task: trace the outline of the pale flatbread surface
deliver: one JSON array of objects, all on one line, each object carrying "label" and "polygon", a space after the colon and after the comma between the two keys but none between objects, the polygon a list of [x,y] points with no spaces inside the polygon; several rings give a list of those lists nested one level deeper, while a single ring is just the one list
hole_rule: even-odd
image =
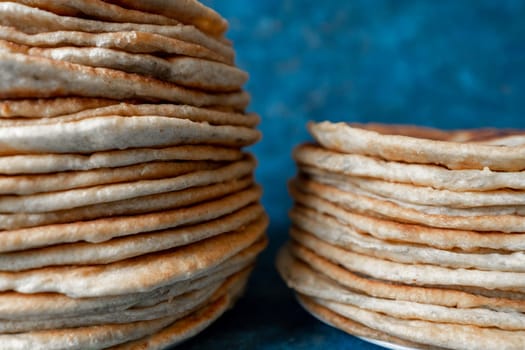
[{"label": "pale flatbread surface", "polygon": [[179,160],[190,161],[204,160],[217,161],[231,161],[240,160],[244,156],[241,150],[223,147],[204,145],[182,145],[163,148],[143,148],[95,152],[87,155],[73,153],[55,154],[39,154],[8,156],[0,156],[0,173],[9,175],[51,173],[69,171],[89,170],[100,168],[113,168],[127,166],[156,161],[175,161]]},{"label": "pale flatbread surface", "polygon": [[[21,100],[0,102],[0,119],[0,126],[37,125],[67,122],[102,116],[158,116],[185,119],[197,122],[204,122],[214,125],[222,125],[254,127],[260,122],[260,117],[254,113],[245,114],[200,108],[188,105],[160,104],[135,104],[106,100],[71,98],[58,98],[45,100]],[[70,107],[72,112],[67,112]],[[100,102],[100,107],[96,106]]]},{"label": "pale flatbread surface", "polygon": [[90,153],[111,150],[132,148],[165,147],[180,145],[204,144],[239,148],[258,142],[261,133],[255,129],[237,126],[214,126],[204,122],[194,122],[190,120],[157,116],[126,117],[116,116],[103,116],[62,123],[39,125],[28,125],[8,127],[0,127],[0,155],[7,155],[41,153]]},{"label": "pale flatbread surface", "polygon": [[255,167],[255,161],[250,155],[243,160],[224,164],[214,169],[214,167],[191,170],[187,172],[177,173],[173,176],[154,179],[138,179],[134,181],[102,184],[89,187],[82,187],[61,191],[40,193],[25,195],[8,195],[0,196],[0,213],[39,213],[67,209],[140,197],[150,195],[187,189],[193,187],[204,186],[220,182],[229,181],[250,175]]},{"label": "pale flatbread surface", "polygon": [[338,205],[314,195],[304,193],[291,184],[290,191],[295,201],[301,206],[313,209],[320,213],[332,216],[352,229],[362,233],[370,235],[381,240],[412,243],[451,250],[458,249],[468,252],[474,252],[485,249],[489,250],[520,251],[525,249],[524,233],[483,232],[437,228],[420,225],[396,222],[385,218],[380,218],[367,215],[371,213],[360,213]]},{"label": "pale flatbread surface", "polygon": [[525,254],[521,251],[511,253],[500,251],[469,253],[437,249],[425,246],[384,241],[367,236],[343,224],[334,217],[319,214],[312,210],[296,207],[289,213],[293,223],[298,227],[332,244],[360,253],[388,260],[409,264],[416,264],[420,263],[455,268],[471,268],[481,270],[525,272]]},{"label": "pale flatbread surface", "polygon": [[112,32],[137,31],[161,35],[202,46],[219,53],[228,59],[232,60],[234,55],[233,49],[230,44],[207,35],[201,32],[193,26],[189,25],[157,25],[147,24],[125,23],[105,22],[73,17],[59,16],[52,13],[35,8],[11,2],[0,2],[0,25],[15,27],[27,33],[38,33],[65,30],[95,33]]},{"label": "pale flatbread surface", "polygon": [[0,25],[0,39],[20,44],[42,48],[67,46],[84,47],[96,47],[120,50],[131,53],[146,53],[150,54],[163,55],[167,54],[201,58],[228,64],[233,64],[232,60],[225,57],[209,49],[196,44],[191,43],[157,34],[131,30],[107,33],[88,33],[81,31],[61,31],[41,32],[33,34],[28,34],[9,26]]},{"label": "pale flatbread surface", "polygon": [[180,190],[104,203],[100,203],[71,209],[40,213],[26,213],[0,214],[0,220],[5,229],[13,230],[19,228],[58,224],[91,220],[101,218],[136,215],[169,210],[188,206],[207,201],[211,201],[246,189],[254,184],[253,178],[249,176],[242,178],[224,182]]},{"label": "pale flatbread surface", "polygon": [[54,246],[26,251],[0,254],[0,270],[5,271],[17,271],[38,268],[47,266],[70,265],[87,265],[104,264],[146,254],[186,245],[221,234],[239,229],[242,225],[246,225],[263,216],[264,211],[261,205],[253,204],[235,212],[216,219],[194,225],[142,234],[133,235],[114,239],[100,243],[74,243]]},{"label": "pale flatbread surface", "polygon": [[64,16],[81,17],[86,17],[113,22],[137,23],[148,24],[171,25],[175,25],[181,22],[174,19],[159,15],[124,8],[104,1],[98,0],[82,1],[84,0],[55,0],[51,1],[45,0],[17,0],[16,2],[29,6],[38,8]]},{"label": "pale flatbread surface", "polygon": [[137,99],[153,101],[163,101],[200,106],[224,106],[242,110],[247,106],[250,100],[249,96],[246,92],[240,91],[228,93],[206,93],[197,90],[184,88],[175,84],[161,81],[155,79],[106,68],[96,68],[39,57],[35,57],[22,54],[0,53],[0,67],[2,73],[0,83],[0,98],[38,98],[75,96],[92,97],[100,97],[114,99]]},{"label": "pale flatbread surface", "polygon": [[267,218],[261,218],[243,229],[231,233],[219,235],[197,243],[172,250],[129,259],[103,265],[80,267],[49,267],[19,272],[0,272],[0,288],[3,292],[12,290],[23,293],[57,292],[73,297],[93,297],[152,291],[157,288],[177,282],[205,275],[211,270],[229,259],[235,258],[240,259],[244,255],[253,258],[266,246],[266,239],[264,234],[267,224]]},{"label": "pale flatbread surface", "polygon": [[246,73],[235,67],[221,63],[197,58],[185,57],[159,57],[143,54],[133,54],[105,48],[82,48],[70,47],[48,48],[32,48],[28,46],[14,44],[4,40],[0,40],[0,52],[17,53],[38,57],[43,57],[59,61],[63,61],[93,67],[109,68],[130,73],[134,73],[155,78],[159,80],[193,88],[204,90],[222,92],[235,91],[240,89],[249,77]]},{"label": "pale flatbread surface", "polygon": [[435,189],[429,186],[416,186],[409,184],[400,183],[371,178],[347,176],[342,174],[333,173],[313,167],[307,166],[301,166],[300,170],[316,179],[343,189],[346,188],[350,189],[357,193],[367,194],[395,201],[399,203],[404,203],[422,206],[429,206],[442,207],[451,211],[452,208],[477,211],[484,210],[479,207],[497,207],[490,209],[496,214],[498,208],[503,209],[525,205],[525,192],[506,189],[487,191],[452,191],[444,189]]},{"label": "pale flatbread surface", "polygon": [[337,328],[347,333],[361,337],[369,338],[378,340],[393,344],[395,344],[409,348],[420,349],[438,350],[444,348],[435,347],[417,343],[398,338],[388,334],[376,330],[363,325],[348,318],[346,318],[314,302],[313,299],[304,295],[298,294],[297,297],[300,304],[315,317],[321,321],[329,325]]},{"label": "pale flatbread surface", "polygon": [[356,194],[348,191],[343,191],[334,187],[319,183],[309,179],[300,178],[295,180],[294,186],[304,192],[319,196],[324,199],[331,201],[351,210],[361,213],[371,213],[375,216],[388,218],[394,221],[410,223],[416,223],[432,227],[464,230],[485,231],[497,231],[509,233],[514,232],[518,233],[525,232],[525,216],[517,215],[514,213],[503,215],[496,215],[484,214],[477,216],[455,216],[438,213],[426,213],[422,211],[411,208],[403,207],[393,202]]},{"label": "pale flatbread surface", "polygon": [[439,166],[427,164],[410,164],[401,162],[387,161],[377,158],[356,154],[350,154],[333,151],[315,145],[305,144],[295,148],[293,156],[298,163],[322,169],[328,171],[351,176],[376,178],[391,181],[454,191],[480,191],[511,188],[511,189],[525,190],[525,172],[521,171],[506,172],[492,171],[487,168],[480,170],[475,169],[463,170],[452,170]]},{"label": "pale flatbread surface", "polygon": [[213,219],[233,212],[259,200],[262,192],[260,188],[255,185],[238,192],[213,200],[195,205],[181,208],[174,208],[151,213],[138,214],[129,216],[102,217],[91,220],[41,226],[2,231],[0,238],[2,252],[15,251],[47,246],[57,244],[83,241],[97,243],[118,237],[172,228],[183,225],[193,224]]},{"label": "pale flatbread surface", "polygon": [[503,171],[519,171],[525,169],[525,139],[523,131],[477,130],[450,132],[449,133],[414,127],[390,126],[378,124],[371,125],[322,122],[309,124],[309,129],[319,143],[325,147],[345,153],[355,153],[378,157],[388,160],[411,163],[436,164],[444,166],[450,169],[482,169],[486,167],[492,170]]},{"label": "pale flatbread surface", "polygon": [[141,11],[155,13],[171,18],[173,18],[184,23],[193,25],[203,31],[216,36],[222,35],[228,27],[228,22],[212,9],[195,0],[169,0],[171,1],[155,0],[146,2],[134,0],[111,0],[110,2],[118,4],[124,7],[132,8]]},{"label": "pale flatbread surface", "polygon": [[49,118],[64,115],[72,114],[86,110],[100,108],[112,105],[119,103],[116,101],[106,99],[86,98],[72,97],[70,98],[46,99],[20,100],[6,100],[0,101],[0,117],[5,118],[15,118],[19,117],[28,118]]},{"label": "pale flatbread surface", "polygon": [[289,252],[284,251],[279,254],[278,267],[280,273],[290,287],[299,292],[310,296],[329,300],[358,307],[372,311],[386,314],[400,319],[419,319],[433,322],[452,323],[496,328],[510,330],[523,330],[525,325],[525,316],[521,313],[489,310],[482,308],[461,309],[428,304],[372,297],[351,290],[315,271],[292,257]]}]

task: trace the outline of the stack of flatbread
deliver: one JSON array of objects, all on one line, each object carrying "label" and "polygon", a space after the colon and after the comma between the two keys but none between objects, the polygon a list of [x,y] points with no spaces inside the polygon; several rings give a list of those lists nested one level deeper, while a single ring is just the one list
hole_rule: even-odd
[{"label": "stack of flatbread", "polygon": [[413,348],[480,349],[525,349],[525,134],[517,131],[491,130],[443,131],[416,127],[369,124],[364,125],[322,122],[308,125],[318,144],[303,144],[293,152],[300,174],[291,182],[290,189],[296,204],[291,211],[291,242],[281,250],[277,263],[281,274],[305,308],[320,319],[351,334]]},{"label": "stack of flatbread", "polygon": [[256,128],[259,117],[245,112],[250,97],[242,89],[248,75],[235,66],[232,44],[223,36],[228,23],[214,11],[193,0],[154,1],[106,0],[22,0],[13,2],[0,0],[0,349],[160,349],[193,336],[219,317],[241,294],[258,253],[265,247],[267,219],[259,201],[262,190],[253,182],[254,158],[242,149],[261,138]]}]

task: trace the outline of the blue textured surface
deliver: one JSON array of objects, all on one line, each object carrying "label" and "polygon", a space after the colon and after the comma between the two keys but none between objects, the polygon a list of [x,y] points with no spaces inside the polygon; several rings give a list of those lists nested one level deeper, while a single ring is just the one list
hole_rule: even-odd
[{"label": "blue textured surface", "polygon": [[244,298],[230,311],[210,328],[183,346],[189,349],[379,349],[320,323],[300,308],[275,272],[273,262],[277,248],[286,240],[288,225],[287,212],[291,205],[286,189],[286,181],[296,173],[290,155],[294,146],[308,139],[304,124],[310,120],[340,120],[409,123],[447,128],[463,128],[488,126],[525,128],[525,2],[508,0],[451,1],[301,0],[211,0],[207,2],[230,21],[229,37],[234,41],[237,52],[237,63],[252,75],[247,88],[254,98],[250,108],[262,116],[263,141],[253,148],[259,160],[258,180],[265,188],[264,203],[272,220],[269,232],[271,247],[263,254]]}]

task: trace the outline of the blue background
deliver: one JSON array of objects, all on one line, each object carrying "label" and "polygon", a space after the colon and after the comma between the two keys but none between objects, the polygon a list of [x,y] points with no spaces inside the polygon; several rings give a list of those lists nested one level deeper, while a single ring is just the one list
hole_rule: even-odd
[{"label": "blue background", "polygon": [[262,115],[263,140],[252,149],[260,160],[256,178],[265,188],[264,204],[271,217],[271,225],[268,232],[272,243],[262,256],[245,296],[236,307],[199,336],[184,345],[190,349],[379,349],[353,337],[323,325],[301,309],[274,270],[273,263],[277,248],[286,240],[289,222],[286,215],[291,205],[285,184],[296,172],[290,154],[294,146],[309,139],[305,126],[308,120],[324,120],[373,121],[417,124],[444,128],[495,127],[525,127],[525,1],[463,1],[295,0],[210,0],[206,2],[230,21],[229,37],[234,41],[238,65],[250,73],[251,78],[247,86],[253,97],[250,109]]}]

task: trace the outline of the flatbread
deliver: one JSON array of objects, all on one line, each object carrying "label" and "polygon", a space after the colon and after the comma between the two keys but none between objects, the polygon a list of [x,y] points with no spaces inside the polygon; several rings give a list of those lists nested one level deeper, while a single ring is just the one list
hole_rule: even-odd
[{"label": "flatbread", "polygon": [[440,166],[421,164],[410,164],[383,160],[356,154],[346,154],[332,151],[313,145],[305,144],[296,148],[293,155],[295,160],[299,163],[329,171],[352,176],[376,178],[394,182],[406,183],[421,186],[426,186],[438,189],[446,189],[452,191],[482,191],[508,188],[521,190],[525,189],[525,172],[521,171],[509,172],[498,172],[485,168],[481,170],[450,170]]},{"label": "flatbread", "polygon": [[0,53],[0,66],[2,73],[0,83],[0,98],[39,98],[72,96],[73,95],[87,97],[102,97],[112,99],[137,99],[153,101],[163,101],[200,106],[221,106],[232,107],[238,110],[243,110],[249,103],[249,95],[243,91],[228,93],[206,93],[181,87],[177,85],[160,81],[155,79],[105,68],[94,68],[81,65],[20,54]]},{"label": "flatbread", "polygon": [[105,264],[133,257],[186,245],[224,233],[236,230],[263,216],[265,212],[260,204],[252,204],[235,212],[210,221],[190,226],[122,237],[99,243],[72,243],[31,250],[0,254],[0,270],[5,271],[16,271],[39,268],[47,266],[70,265],[84,265]]},{"label": "flatbread", "polygon": [[156,350],[164,349],[169,346],[175,346],[196,335],[202,331],[223,314],[231,305],[226,305],[220,308],[217,307],[213,308],[214,304],[203,309],[199,312],[188,316],[174,323],[158,332],[137,340],[112,347],[107,349],[116,350],[133,349]]},{"label": "flatbread", "polygon": [[326,276],[336,281],[347,288],[357,292],[379,298],[408,301],[418,303],[438,305],[460,309],[483,308],[499,311],[506,311],[525,312],[525,300],[521,298],[512,298],[506,293],[498,291],[493,291],[492,296],[485,296],[478,291],[473,293],[458,289],[453,289],[442,287],[418,286],[396,283],[389,281],[376,279],[352,272],[318,255],[311,250],[295,242],[290,247],[291,252],[304,263]]},{"label": "flatbread", "polygon": [[89,18],[113,22],[151,24],[168,25],[175,25],[181,23],[174,19],[159,15],[128,9],[108,3],[104,1],[96,0],[85,1],[79,0],[55,0],[51,1],[47,0],[17,0],[18,3],[52,12],[59,15],[65,16]]},{"label": "flatbread", "polygon": [[1,231],[0,240],[0,248],[2,252],[22,250],[64,243],[83,241],[97,243],[118,237],[172,228],[183,225],[193,224],[213,219],[235,211],[251,203],[259,200],[261,196],[261,189],[256,186],[252,187],[225,197],[193,206],[137,215],[103,218],[87,221],[50,225],[12,230]]},{"label": "flatbread", "polygon": [[0,329],[5,333],[33,332],[38,330],[67,328],[109,324],[126,324],[134,322],[169,317],[179,319],[197,311],[205,305],[213,302],[225,294],[231,294],[232,299],[242,292],[251,271],[250,269],[244,269],[224,279],[214,282],[203,288],[190,291],[173,297],[169,292],[162,298],[149,305],[137,305],[127,309],[116,312],[112,311],[105,311],[86,315],[82,315],[44,319],[8,320],[0,320]]},{"label": "flatbread", "polygon": [[69,98],[45,99],[21,100],[6,100],[0,101],[0,118],[49,118],[64,115],[72,114],[91,109],[95,109],[117,104],[120,102],[106,99],[87,98],[71,97]]},{"label": "flatbread", "polygon": [[56,15],[52,13],[12,2],[0,2],[0,24],[4,26],[11,26],[30,34],[65,30],[86,32],[93,33],[136,31],[157,34],[187,42],[197,44],[215,52],[228,59],[233,59],[234,53],[232,46],[224,42],[216,39],[201,32],[191,25],[159,25],[128,23],[117,23],[97,21],[73,17],[68,17]]},{"label": "flatbread", "polygon": [[440,189],[436,189],[426,186],[416,186],[409,184],[399,183],[370,178],[345,176],[337,173],[332,173],[312,167],[306,166],[301,166],[301,171],[313,176],[317,180],[323,180],[328,184],[332,184],[340,188],[348,188],[355,192],[388,199],[400,203],[405,203],[422,206],[430,206],[443,207],[450,211],[451,208],[466,209],[475,212],[483,209],[482,207],[493,207],[494,213],[499,209],[521,206],[525,205],[525,192],[507,189],[488,191],[452,191]]},{"label": "flatbread", "polygon": [[506,205],[484,206],[478,206],[462,208],[446,207],[448,206],[415,204],[407,201],[399,200],[394,198],[381,196],[346,181],[329,176],[308,175],[304,176],[320,183],[328,185],[346,192],[350,192],[356,195],[378,201],[391,203],[400,209],[405,208],[433,216],[464,217],[489,216],[510,215],[524,216],[525,212],[525,205]]},{"label": "flatbread", "polygon": [[[196,107],[187,105],[159,104],[144,104],[116,103],[98,108],[85,108],[75,113],[58,114],[64,106],[57,103],[64,103],[65,105],[78,103],[82,105],[82,99],[65,99],[41,100],[34,100],[34,106],[30,105],[33,100],[0,102],[0,126],[33,125],[60,123],[102,116],[149,116],[153,115],[186,119],[197,122],[206,122],[213,125],[228,125],[250,127],[255,127],[260,121],[260,117],[252,113],[247,114],[233,113]],[[41,109],[44,115],[39,114]],[[88,104],[90,100],[84,102]]]},{"label": "flatbread", "polygon": [[406,207],[402,207],[391,201],[385,201],[374,198],[340,190],[332,186],[325,185],[308,179],[297,179],[294,184],[301,191],[315,195],[357,212],[371,214],[396,221],[422,224],[427,226],[463,230],[513,232],[525,232],[525,216],[509,214],[505,215],[459,216],[454,216],[442,214],[430,214],[414,209]]},{"label": "flatbread", "polygon": [[350,319],[344,317],[316,303],[310,298],[304,295],[297,295],[298,300],[303,307],[314,316],[321,321],[331,326],[339,329],[347,333],[361,337],[375,339],[389,343],[416,349],[429,349],[436,350],[441,348],[420,344],[401,339],[365,326]]},{"label": "flatbread", "polygon": [[309,123],[309,130],[320,144],[327,148],[345,153],[355,153],[378,157],[388,160],[412,163],[435,164],[441,165],[451,169],[482,169],[487,168],[498,171],[519,171],[525,169],[525,139],[523,131],[477,130],[464,130],[446,133],[417,127],[391,126],[380,124],[352,124],[323,122],[317,124]]},{"label": "flatbread", "polygon": [[187,246],[176,249],[125,260],[104,265],[81,267],[66,266],[62,267],[50,267],[20,272],[0,272],[0,290],[5,291],[11,290],[23,293],[57,292],[72,297],[93,297],[150,291],[163,286],[205,275],[213,268],[233,257],[237,254],[253,256],[258,254],[266,245],[266,239],[264,233],[267,226],[267,219],[263,218],[238,231],[221,235]]},{"label": "flatbread", "polygon": [[227,278],[231,275],[249,273],[253,268],[255,256],[241,255],[224,262],[212,269],[209,274],[197,278],[181,281],[146,292],[89,298],[73,298],[57,293],[44,293],[28,294],[13,292],[2,292],[0,302],[0,315],[7,320],[28,320],[52,319],[60,317],[72,317],[80,315],[90,315],[105,312],[113,312],[117,313],[122,310],[126,310],[134,307],[138,308],[153,305],[165,299],[174,298],[186,293],[208,287]]},{"label": "flatbread", "polygon": [[155,0],[146,2],[133,0],[111,0],[110,2],[118,4],[124,7],[135,9],[139,11],[160,14],[167,17],[172,18],[187,24],[193,25],[205,32],[217,36],[222,35],[226,30],[228,26],[228,22],[212,9],[195,0],[173,0],[167,1]]},{"label": "flatbread", "polygon": [[84,171],[68,172],[62,172],[50,174],[25,175],[11,176],[0,175],[0,194],[9,194],[24,195],[45,192],[52,192],[83,187],[87,187],[96,185],[137,181],[143,179],[157,179],[177,176],[197,171],[216,169],[220,167],[221,163],[208,162],[204,161],[184,161],[182,162],[153,162],[115,168],[102,168]]},{"label": "flatbread", "polygon": [[220,54],[212,50],[196,44],[156,34],[132,30],[107,33],[87,33],[83,31],[48,31],[29,34],[12,27],[0,25],[0,39],[9,41],[20,44],[36,47],[60,47],[64,46],[87,47],[96,47],[114,49],[132,53],[146,53],[160,55],[165,55],[167,54],[201,58],[224,63],[229,64],[233,63],[232,59],[224,57]]},{"label": "flatbread", "polygon": [[177,160],[194,161],[202,160],[219,161],[233,161],[240,160],[244,155],[239,149],[204,145],[183,145],[163,148],[142,148],[97,152],[85,155],[69,153],[63,154],[40,154],[9,156],[0,156],[0,173],[9,175],[24,174],[54,173],[65,171],[75,171],[102,168],[113,168],[156,161],[173,161]]},{"label": "flatbread", "polygon": [[208,287],[198,290],[189,292],[179,296],[161,301],[152,306],[140,307],[134,307],[116,312],[102,312],[90,315],[83,315],[68,317],[60,317],[52,319],[3,320],[0,321],[0,332],[3,334],[39,331],[40,330],[49,330],[78,327],[82,327],[109,324],[125,324],[140,321],[152,320],[165,317],[174,317],[181,318],[186,316],[206,304],[206,302],[220,286],[220,283],[215,283]]},{"label": "flatbread", "polygon": [[290,191],[295,201],[301,205],[325,214],[333,216],[338,220],[356,231],[361,232],[382,240],[394,241],[420,244],[438,248],[452,250],[456,248],[466,252],[477,251],[481,249],[511,251],[521,251],[525,249],[525,236],[521,233],[481,232],[434,228],[421,225],[407,224],[360,214],[337,205],[313,195],[306,194],[290,185]]},{"label": "flatbread", "polygon": [[508,330],[523,330],[525,326],[525,315],[521,313],[488,310],[483,308],[462,309],[426,304],[377,298],[358,293],[342,286],[336,282],[313,270],[306,265],[293,258],[288,251],[281,251],[278,258],[278,266],[281,276],[287,283],[289,287],[300,293],[313,297],[350,305],[371,311],[378,312],[401,319],[416,319],[434,322],[462,324],[484,327],[491,327]]},{"label": "flatbread", "polygon": [[53,60],[62,61],[93,67],[109,68],[129,73],[133,73],[184,86],[209,91],[223,92],[236,91],[242,88],[248,77],[247,73],[235,67],[221,63],[192,57],[157,57],[145,54],[128,53],[112,49],[100,48],[84,48],[70,47],[48,48],[32,48],[28,46],[15,44],[0,39],[0,52],[25,54],[31,56],[48,58]]},{"label": "flatbread", "polygon": [[150,195],[181,190],[193,187],[202,186],[228,181],[250,175],[255,167],[255,161],[252,157],[247,155],[245,159],[237,162],[227,163],[216,169],[196,171],[159,179],[134,181],[130,182],[104,184],[90,187],[72,189],[63,191],[42,193],[20,196],[10,195],[0,196],[0,212],[7,213],[33,213],[46,212],[67,209],[140,197]]},{"label": "flatbread", "polygon": [[379,258],[409,264],[427,264],[445,267],[497,271],[525,272],[525,254],[521,251],[510,253],[504,252],[470,253],[437,249],[424,246],[403,244],[380,240],[362,234],[343,224],[335,218],[304,208],[295,207],[290,214],[293,223],[299,228],[310,233],[327,242],[355,252]]},{"label": "flatbread", "polygon": [[508,290],[523,293],[525,289],[525,274],[520,272],[485,271],[470,269],[455,269],[425,264],[402,264],[357,253],[331,245],[304,231],[292,228],[290,233],[293,239],[310,249],[315,250],[317,254],[354,272],[367,275],[373,278],[381,279],[399,283],[422,286],[442,285],[451,286],[469,286],[490,289]]},{"label": "flatbread", "polygon": [[164,147],[179,145],[203,144],[232,147],[242,147],[250,145],[258,141],[261,135],[259,131],[249,128],[234,126],[213,126],[203,122],[194,122],[183,119],[155,116],[126,117],[116,116],[104,116],[57,124],[37,125],[29,125],[0,128],[0,151],[0,155],[9,155],[35,153],[88,153],[111,150],[131,148]]},{"label": "flatbread", "polygon": [[[143,338],[160,331],[166,327],[171,325],[179,319],[181,315],[176,315],[152,320],[121,324],[113,324],[73,328],[50,330],[34,331],[9,335],[6,334],[0,335],[0,340],[3,345],[11,349],[61,349],[74,347],[75,348],[103,348]],[[199,319],[205,316],[209,316],[206,321],[210,322],[221,314],[229,307],[231,307],[233,302],[242,289],[243,282],[238,286],[235,282],[230,290],[220,291],[224,294],[213,297],[210,303],[196,314],[192,319]],[[187,322],[183,318],[183,322]]]},{"label": "flatbread", "polygon": [[364,325],[406,340],[437,346],[448,348],[475,349],[485,350],[492,349],[520,349],[525,347],[525,332],[521,331],[510,331],[465,325],[432,322],[416,320],[404,320],[369,311],[351,306],[324,300],[325,299],[314,298],[314,301],[331,310]]},{"label": "flatbread", "polygon": [[9,230],[45,225],[66,223],[118,216],[125,216],[142,214],[160,211],[170,210],[220,198],[240,191],[246,189],[254,184],[253,178],[248,176],[240,179],[203,186],[195,187],[184,190],[174,191],[111,202],[101,203],[70,209],[41,213],[26,213],[0,214],[0,222],[4,224],[4,229]]},{"label": "flatbread", "polygon": [[[210,310],[202,310],[191,316],[178,321],[172,325],[157,333],[136,341],[124,344],[114,348],[120,350],[141,348],[139,349],[157,350],[164,349],[166,346],[179,344],[190,337],[194,336],[205,328],[218,317],[221,313]],[[246,283],[246,280],[241,280],[240,288],[236,290],[232,288],[232,291],[228,295],[230,299],[230,307],[242,293],[242,289]]]}]

